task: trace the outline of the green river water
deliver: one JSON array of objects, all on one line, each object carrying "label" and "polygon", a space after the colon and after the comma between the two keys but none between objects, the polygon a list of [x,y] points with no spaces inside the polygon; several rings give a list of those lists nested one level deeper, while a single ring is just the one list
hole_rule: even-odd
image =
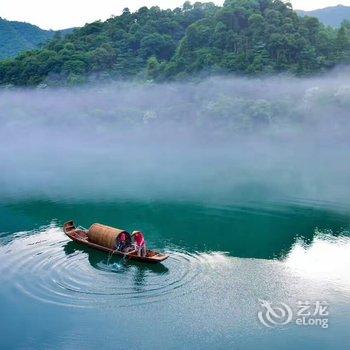
[{"label": "green river water", "polygon": [[[103,150],[103,155],[86,150],[90,157],[74,156],[68,164],[62,161],[64,151],[40,151],[36,149],[17,152],[16,160],[3,155],[0,209],[0,344],[2,349],[321,349],[348,349],[350,345],[349,331],[350,313],[350,212],[345,191],[349,179],[346,166],[342,167],[343,175],[335,180],[334,175],[341,172],[329,163],[320,170],[319,159],[313,158],[312,171],[308,172],[308,157],[297,162],[291,155],[286,165],[266,158],[231,159],[228,151],[220,156],[199,153],[181,158],[181,152],[166,153],[154,159],[150,155],[123,157],[117,152]],[[145,232],[148,246],[168,253],[171,257],[162,264],[153,266],[113,258],[71,242],[62,232],[62,224],[71,218],[86,228],[95,221],[129,230],[140,229]],[[327,302],[328,327],[295,324],[299,309],[298,302],[315,304]],[[286,321],[280,310],[268,327],[261,322],[258,315],[263,311],[262,300],[271,302],[275,308],[283,302],[293,311],[292,319]],[[335,151],[347,160],[346,149]],[[138,172],[133,164],[138,164],[143,160]],[[120,164],[129,165],[127,173]]]}]

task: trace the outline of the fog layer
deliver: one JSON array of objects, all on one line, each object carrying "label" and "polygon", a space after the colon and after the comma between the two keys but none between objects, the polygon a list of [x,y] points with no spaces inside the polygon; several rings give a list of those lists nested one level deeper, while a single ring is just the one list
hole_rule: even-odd
[{"label": "fog layer", "polygon": [[326,202],[349,204],[350,155],[349,138],[350,124],[350,78],[338,73],[332,75],[309,79],[300,79],[285,77],[258,79],[228,78],[215,77],[198,83],[146,84],[119,82],[96,86],[66,89],[4,90],[0,91],[0,198],[5,200],[31,197],[58,201],[76,198],[106,200],[110,201],[132,199],[176,199],[235,202],[245,200],[269,200],[282,199]]}]

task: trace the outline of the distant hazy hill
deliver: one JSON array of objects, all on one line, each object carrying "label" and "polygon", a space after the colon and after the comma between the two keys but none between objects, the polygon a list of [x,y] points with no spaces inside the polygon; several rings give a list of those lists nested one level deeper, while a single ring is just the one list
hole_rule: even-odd
[{"label": "distant hazy hill", "polygon": [[[42,30],[42,29],[36,26],[27,23],[14,21],[8,21],[4,19],[0,18],[0,60],[16,56],[19,52],[35,49],[41,44],[46,42],[54,36],[55,31]],[[66,30],[61,33],[65,34]],[[73,30],[68,29],[68,32]]]},{"label": "distant hazy hill", "polygon": [[305,11],[297,10],[298,14],[316,17],[322,22],[327,25],[334,27],[339,27],[344,20],[350,20],[350,6],[349,6],[337,5],[339,6],[329,7],[325,8],[311,11]]}]

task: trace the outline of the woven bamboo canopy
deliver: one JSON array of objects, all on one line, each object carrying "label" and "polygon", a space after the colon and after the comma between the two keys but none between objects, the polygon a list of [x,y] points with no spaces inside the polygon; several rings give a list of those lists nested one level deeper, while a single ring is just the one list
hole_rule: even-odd
[{"label": "woven bamboo canopy", "polygon": [[129,233],[127,231],[120,229],[96,223],[92,225],[91,226],[87,233],[90,242],[112,249],[115,249],[118,236],[122,233],[124,233],[129,237],[130,237]]}]

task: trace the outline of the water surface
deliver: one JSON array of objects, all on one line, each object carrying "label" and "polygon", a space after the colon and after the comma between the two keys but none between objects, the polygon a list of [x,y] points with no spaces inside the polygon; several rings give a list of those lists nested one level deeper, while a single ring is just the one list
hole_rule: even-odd
[{"label": "water surface", "polygon": [[[197,89],[182,90],[180,86],[173,91],[182,91],[175,103],[180,106],[173,111],[167,107],[171,98],[163,100],[155,93],[163,87],[157,86],[147,100],[137,99],[129,86],[120,93],[117,86],[108,87],[107,99],[94,100],[95,96],[104,96],[100,90],[34,91],[9,91],[0,97],[5,108],[0,116],[3,127],[0,131],[0,349],[256,349],[350,349],[349,327],[350,317],[350,158],[347,123],[334,119],[338,109],[323,111],[323,105],[303,98],[300,82],[294,82],[294,89],[311,119],[305,128],[286,126],[276,132],[270,130],[263,135],[238,135],[229,129],[226,138],[212,132],[205,122],[197,133],[186,125],[200,121],[198,112],[205,107],[196,103]],[[62,223],[72,219],[85,228],[98,222],[128,230],[144,230],[149,247],[169,253],[170,257],[163,264],[154,266],[131,262],[82,247],[69,240],[62,231]],[[299,303],[328,302],[329,327],[299,326],[293,322],[268,328],[259,321],[263,301],[288,304],[295,316]],[[166,130],[155,121],[144,125],[123,112],[125,102],[129,110],[143,105],[140,115],[150,116],[157,103],[173,118]],[[204,101],[210,92],[239,95],[246,83],[255,91],[259,82],[244,82],[243,87],[233,81],[222,92],[220,80],[198,101]],[[123,118],[138,126],[134,131],[120,128],[114,117],[103,111],[117,109]],[[282,84],[289,99],[290,84],[277,81],[268,91],[274,95]],[[210,120],[225,125],[221,115],[213,114]],[[172,127],[179,116],[180,108],[183,122],[174,131]],[[311,122],[324,118],[328,121],[323,127]],[[263,98],[265,88],[261,84],[257,98]],[[336,94],[334,103],[339,104],[342,95]],[[181,102],[191,100],[192,108]]]},{"label": "water surface", "polygon": [[[93,348],[101,345],[105,348],[199,348],[276,348],[282,346],[291,350],[299,346],[310,349],[346,348],[350,343],[347,334],[350,310],[350,280],[348,272],[350,257],[349,215],[343,207],[329,203],[311,203],[302,199],[286,202],[265,201],[215,205],[201,202],[137,201],[77,201],[70,203],[28,199],[1,203],[0,292],[2,348]],[[96,221],[132,230],[141,227],[146,233],[149,246],[168,252],[171,257],[161,265],[145,265],[116,258],[109,259],[105,254],[81,247],[64,236],[61,225],[71,217],[84,227]],[[269,329],[259,323],[257,314],[260,309],[259,299],[288,303],[295,309],[298,301],[327,301],[330,306],[330,325],[328,329],[291,325]]]}]

